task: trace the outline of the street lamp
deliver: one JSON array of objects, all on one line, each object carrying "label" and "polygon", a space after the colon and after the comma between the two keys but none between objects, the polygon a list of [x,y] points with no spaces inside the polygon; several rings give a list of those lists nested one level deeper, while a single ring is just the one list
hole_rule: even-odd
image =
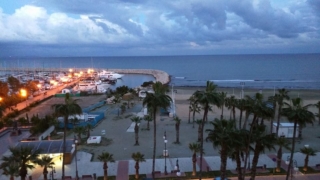
[{"label": "street lamp", "polygon": [[179,167],[178,158],[176,161],[175,171],[176,169],[176,174],[177,176],[181,176],[181,173]]},{"label": "street lamp", "polygon": [[56,173],[55,168],[54,166],[50,166],[51,170],[50,175],[51,180],[54,180],[54,173]]},{"label": "street lamp", "polygon": [[298,169],[297,161],[293,159],[292,158],[291,164],[290,161],[290,156],[287,156],[287,161],[285,162],[288,166],[290,164],[290,169],[291,173],[290,171],[291,176],[291,180],[293,179],[293,169],[295,172],[299,170]]},{"label": "street lamp", "polygon": [[27,93],[26,89],[20,89],[20,95],[25,98],[26,98],[26,108],[27,106]]},{"label": "street lamp", "polygon": [[167,152],[166,146],[167,142],[166,132],[165,130],[163,138],[164,140],[165,150],[164,151],[165,163],[165,167],[164,171],[165,175],[169,174],[167,172],[167,166],[166,162]]},{"label": "street lamp", "polygon": [[75,139],[74,142],[74,144],[72,145],[75,149],[75,156],[76,170],[76,180],[79,180],[78,172],[77,163],[78,159],[77,161],[77,146],[78,140]]},{"label": "street lamp", "polygon": [[173,117],[175,117],[175,97],[173,88],[174,84],[175,83],[170,84],[172,85],[172,90],[171,88],[172,93],[171,95],[172,101],[172,105],[173,111],[172,114],[173,112]]},{"label": "street lamp", "polygon": [[240,84],[242,87],[241,95],[241,99],[243,99],[244,95],[244,93],[243,89],[245,84],[245,82],[240,82]]}]

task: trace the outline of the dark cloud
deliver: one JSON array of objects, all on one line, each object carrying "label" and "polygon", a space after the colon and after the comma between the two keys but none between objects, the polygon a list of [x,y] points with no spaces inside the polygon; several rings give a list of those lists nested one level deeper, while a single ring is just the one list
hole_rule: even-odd
[{"label": "dark cloud", "polygon": [[295,14],[295,12],[285,12],[284,10],[272,7],[269,1],[261,1],[255,8],[252,1],[248,0],[236,1],[238,0],[233,0],[232,3],[229,3],[229,11],[234,12],[243,19],[246,23],[254,28],[262,30],[268,33],[271,33],[283,38],[293,38],[298,36],[299,34],[307,31],[307,28],[303,25],[302,18]]}]

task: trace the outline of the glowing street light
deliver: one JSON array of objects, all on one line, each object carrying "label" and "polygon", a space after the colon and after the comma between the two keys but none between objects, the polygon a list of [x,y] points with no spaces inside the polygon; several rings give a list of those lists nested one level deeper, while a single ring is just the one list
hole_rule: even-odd
[{"label": "glowing street light", "polygon": [[166,131],[165,130],[163,138],[164,140],[165,150],[164,151],[165,163],[165,167],[164,172],[166,176],[168,174],[167,171],[166,156],[167,158],[167,151],[166,147],[167,143]]},{"label": "glowing street light", "polygon": [[23,97],[27,97],[27,91],[25,89],[21,89],[20,91],[20,95]]}]

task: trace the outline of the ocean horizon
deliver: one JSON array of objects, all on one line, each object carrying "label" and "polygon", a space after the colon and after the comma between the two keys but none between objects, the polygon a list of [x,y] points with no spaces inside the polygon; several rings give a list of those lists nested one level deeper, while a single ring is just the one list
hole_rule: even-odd
[{"label": "ocean horizon", "polygon": [[[242,85],[248,88],[265,89],[277,89],[281,88],[294,89],[320,89],[320,54],[242,54],[238,55],[202,55],[168,56],[124,56],[94,57],[12,57],[0,58],[0,67],[5,68],[75,68],[112,69],[155,69],[165,71],[171,76],[171,80],[170,84],[174,84],[174,86],[205,86],[207,81],[212,81],[220,87],[225,87],[240,88]],[[130,80],[130,86],[135,86],[140,85],[145,81],[152,80],[152,77],[145,75],[128,75],[123,78],[124,81]],[[122,82],[122,86],[126,83]]]}]

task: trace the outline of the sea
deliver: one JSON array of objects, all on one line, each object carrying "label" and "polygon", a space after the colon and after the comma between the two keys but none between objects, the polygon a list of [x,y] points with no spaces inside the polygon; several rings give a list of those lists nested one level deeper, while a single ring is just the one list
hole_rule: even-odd
[{"label": "sea", "polygon": [[[0,58],[0,66],[6,68],[17,67],[22,69],[26,67],[37,68],[84,68],[123,69],[155,69],[167,72],[171,78],[170,84],[176,86],[206,86],[206,81],[212,81],[220,87],[241,88],[239,87],[262,89],[277,89],[281,88],[292,89],[320,89],[320,54],[252,54],[248,55],[205,55],[183,56],[133,56],[111,57],[14,57]],[[140,86],[143,82],[155,80],[152,76],[144,75],[125,75],[115,86],[126,85],[130,87],[135,87]]]}]

